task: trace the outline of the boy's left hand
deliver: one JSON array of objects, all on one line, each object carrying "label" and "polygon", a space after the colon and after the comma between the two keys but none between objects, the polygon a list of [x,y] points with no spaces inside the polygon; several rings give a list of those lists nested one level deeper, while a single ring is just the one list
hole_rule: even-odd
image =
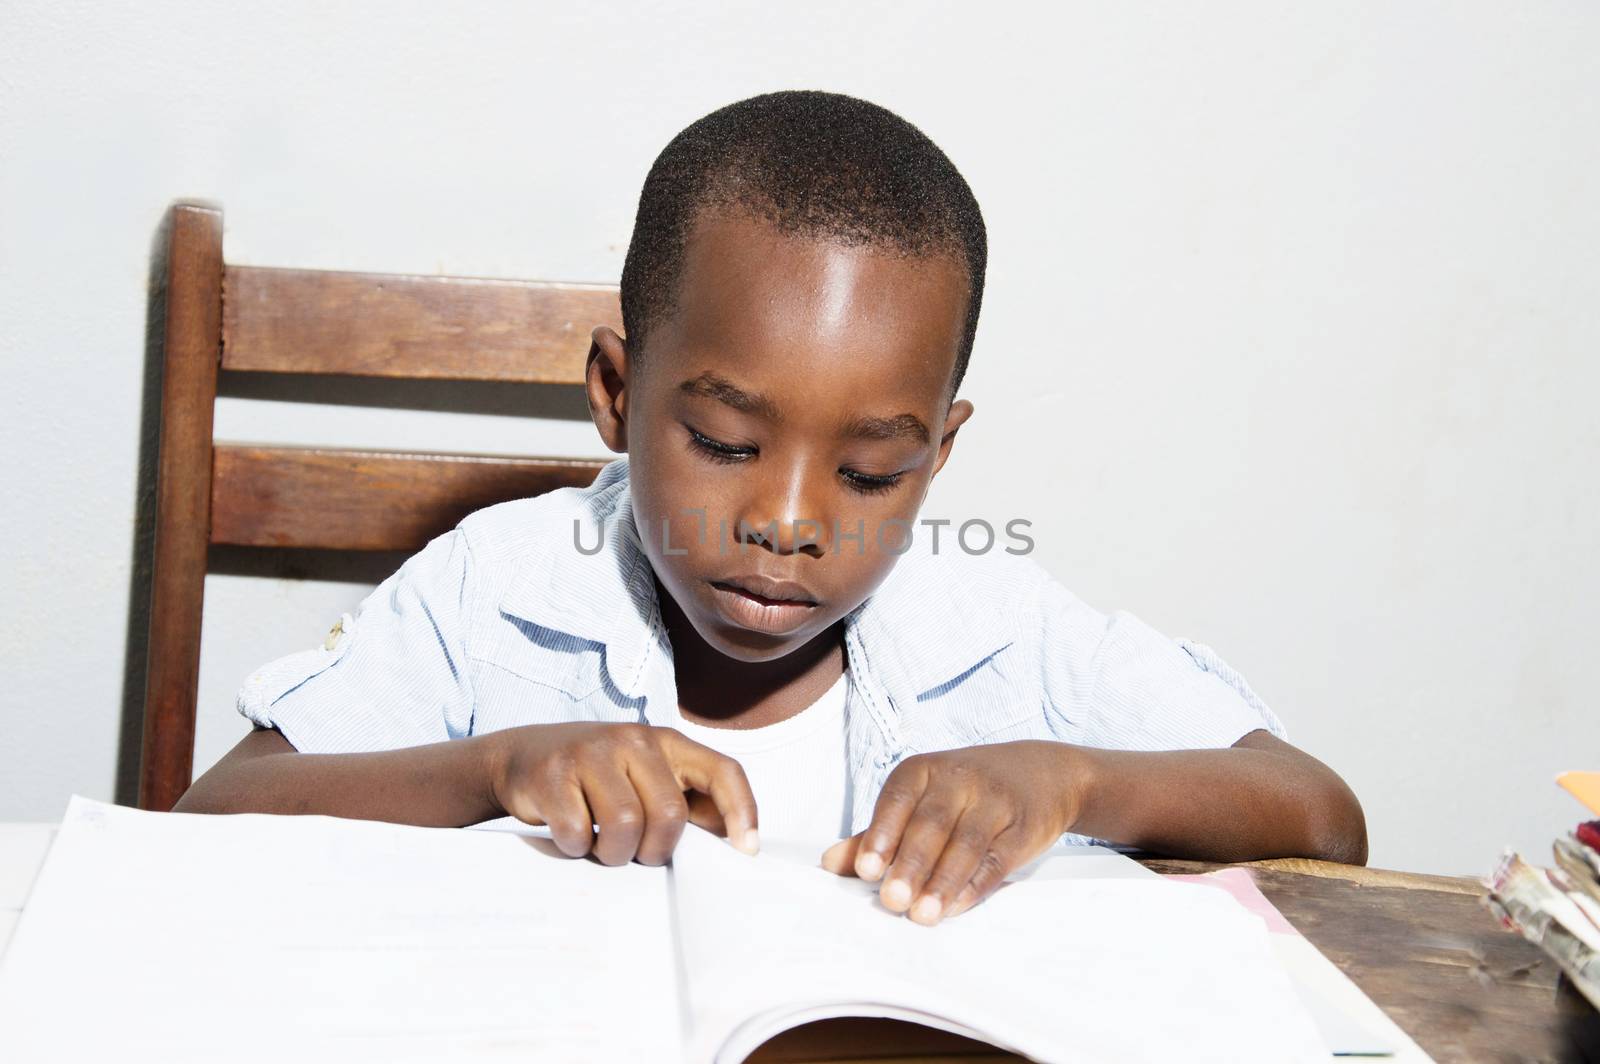
[{"label": "boy's left hand", "polygon": [[996,889],[1010,872],[1027,863],[1054,843],[1077,820],[1080,798],[1071,761],[1075,747],[1049,741],[1019,741],[916,755],[899,764],[882,787],[869,828],[830,847],[822,856],[823,867],[840,875],[854,874],[867,881],[881,881],[880,900],[890,910],[909,914],[912,921],[929,925],[967,910]]}]

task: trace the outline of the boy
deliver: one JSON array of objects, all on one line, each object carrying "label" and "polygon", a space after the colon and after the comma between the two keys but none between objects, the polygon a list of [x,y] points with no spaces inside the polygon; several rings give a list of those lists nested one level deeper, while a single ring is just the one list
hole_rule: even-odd
[{"label": "boy", "polygon": [[998,550],[977,558],[915,530],[916,512],[974,407],[955,397],[972,347],[984,281],[986,236],[978,205],[951,161],[917,129],[880,107],[834,93],[782,92],[735,103],[696,122],[667,145],[647,176],[621,282],[625,337],[595,329],[585,387],[603,441],[621,455],[589,487],[488,508],[423,549],[336,629],[326,647],[271,663],[244,685],[239,708],[259,727],[189,790],[179,809],[323,814],[458,826],[506,815],[549,827],[562,851],[611,863],[666,861],[688,821],[757,850],[757,809],[766,834],[817,841],[827,868],[879,882],[883,904],[927,925],[968,909],[1064,833],[1217,861],[1296,855],[1364,862],[1365,822],[1353,794],[1331,770],[1282,741],[1280,724],[1243,681],[1206,647],[1167,640],[1124,612],[1104,616],[1077,600],[1032,563]]}]

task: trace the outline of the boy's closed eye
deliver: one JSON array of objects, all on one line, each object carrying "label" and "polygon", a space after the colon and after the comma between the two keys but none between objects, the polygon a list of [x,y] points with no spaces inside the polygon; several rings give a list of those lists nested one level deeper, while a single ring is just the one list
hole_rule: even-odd
[{"label": "boy's closed eye", "polygon": [[[719,373],[708,370],[680,383],[676,391],[694,415],[682,420],[692,446],[711,461],[730,463],[749,461],[761,455],[761,445],[753,440],[761,435],[771,436],[812,420],[810,410],[787,411],[770,396],[743,386]],[[887,492],[930,457],[931,434],[924,420],[911,412],[892,415],[858,414],[845,419],[836,433],[843,450],[855,453],[852,459],[840,462],[837,473],[854,489],[865,494]],[[712,427],[731,418],[750,422],[748,432]]]},{"label": "boy's closed eye", "polygon": [[[756,446],[727,443],[699,431],[692,426],[686,425],[691,445],[713,462],[729,464],[756,458],[760,453]],[[872,494],[888,491],[900,484],[909,469],[903,468],[886,473],[876,473],[841,465],[838,470],[839,476],[852,488],[864,494]]]}]

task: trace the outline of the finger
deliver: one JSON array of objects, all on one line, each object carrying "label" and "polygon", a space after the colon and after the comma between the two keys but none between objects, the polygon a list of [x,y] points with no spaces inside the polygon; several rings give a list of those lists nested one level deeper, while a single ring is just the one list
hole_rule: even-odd
[{"label": "finger", "polygon": [[863,835],[857,834],[833,844],[821,856],[821,866],[826,870],[842,876],[856,876],[855,867],[858,853]]},{"label": "finger", "polygon": [[959,916],[984,900],[1003,884],[1005,877],[1028,860],[1029,856],[1023,847],[1021,830],[1011,826],[995,837],[985,850],[967,884],[958,891],[946,914],[947,917]]},{"label": "finger", "polygon": [[960,816],[951,832],[942,854],[938,858],[909,911],[911,920],[926,925],[935,924],[946,915],[963,887],[969,884],[996,837],[1009,826],[1007,821],[970,805]]},{"label": "finger", "polygon": [[594,843],[594,854],[601,863],[608,865],[621,865],[633,860],[644,831],[644,810],[632,783],[620,767],[610,762],[592,765],[583,775],[583,790],[598,830]]},{"label": "finger", "polygon": [[727,838],[728,833],[726,824],[720,811],[711,797],[698,791],[688,791],[686,795],[689,809],[688,822],[720,838]]},{"label": "finger", "polygon": [[644,826],[636,856],[640,863],[648,865],[663,865],[670,857],[682,834],[688,817],[688,802],[658,749],[652,747],[627,761],[626,771],[644,810]]},{"label": "finger", "polygon": [[540,782],[530,787],[516,789],[505,805],[506,812],[524,823],[547,825],[557,848],[567,856],[575,858],[583,857],[590,852],[594,841],[593,820],[581,787],[573,776],[561,775]]},{"label": "finger", "polygon": [[948,794],[931,792],[924,795],[909,819],[892,861],[885,873],[879,896],[885,906],[894,912],[906,912],[922,890],[931,871],[946,847],[956,824],[964,810],[963,805]]},{"label": "finger", "polygon": [[926,768],[913,758],[897,767],[890,775],[877,799],[872,820],[862,835],[855,859],[855,872],[862,880],[877,882],[895,856],[906,826],[923,795],[927,780]]},{"label": "finger", "polygon": [[759,851],[758,820],[755,798],[742,768],[735,760],[692,741],[676,732],[663,731],[663,743],[668,762],[682,790],[693,790],[709,796],[722,819],[727,837],[740,851],[753,855]]}]

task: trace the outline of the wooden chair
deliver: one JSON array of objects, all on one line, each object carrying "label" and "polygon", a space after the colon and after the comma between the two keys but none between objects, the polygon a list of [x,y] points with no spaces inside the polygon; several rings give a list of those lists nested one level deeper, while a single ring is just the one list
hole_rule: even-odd
[{"label": "wooden chair", "polygon": [[223,261],[221,211],[179,203],[168,218],[161,410],[148,658],[138,799],[143,809],[169,810],[191,782],[204,585],[209,546],[413,551],[480,506],[590,482],[603,462],[233,445],[213,441],[213,413],[220,369],[228,372],[556,384],[582,383],[592,326],[621,323],[616,287],[230,266]]}]

